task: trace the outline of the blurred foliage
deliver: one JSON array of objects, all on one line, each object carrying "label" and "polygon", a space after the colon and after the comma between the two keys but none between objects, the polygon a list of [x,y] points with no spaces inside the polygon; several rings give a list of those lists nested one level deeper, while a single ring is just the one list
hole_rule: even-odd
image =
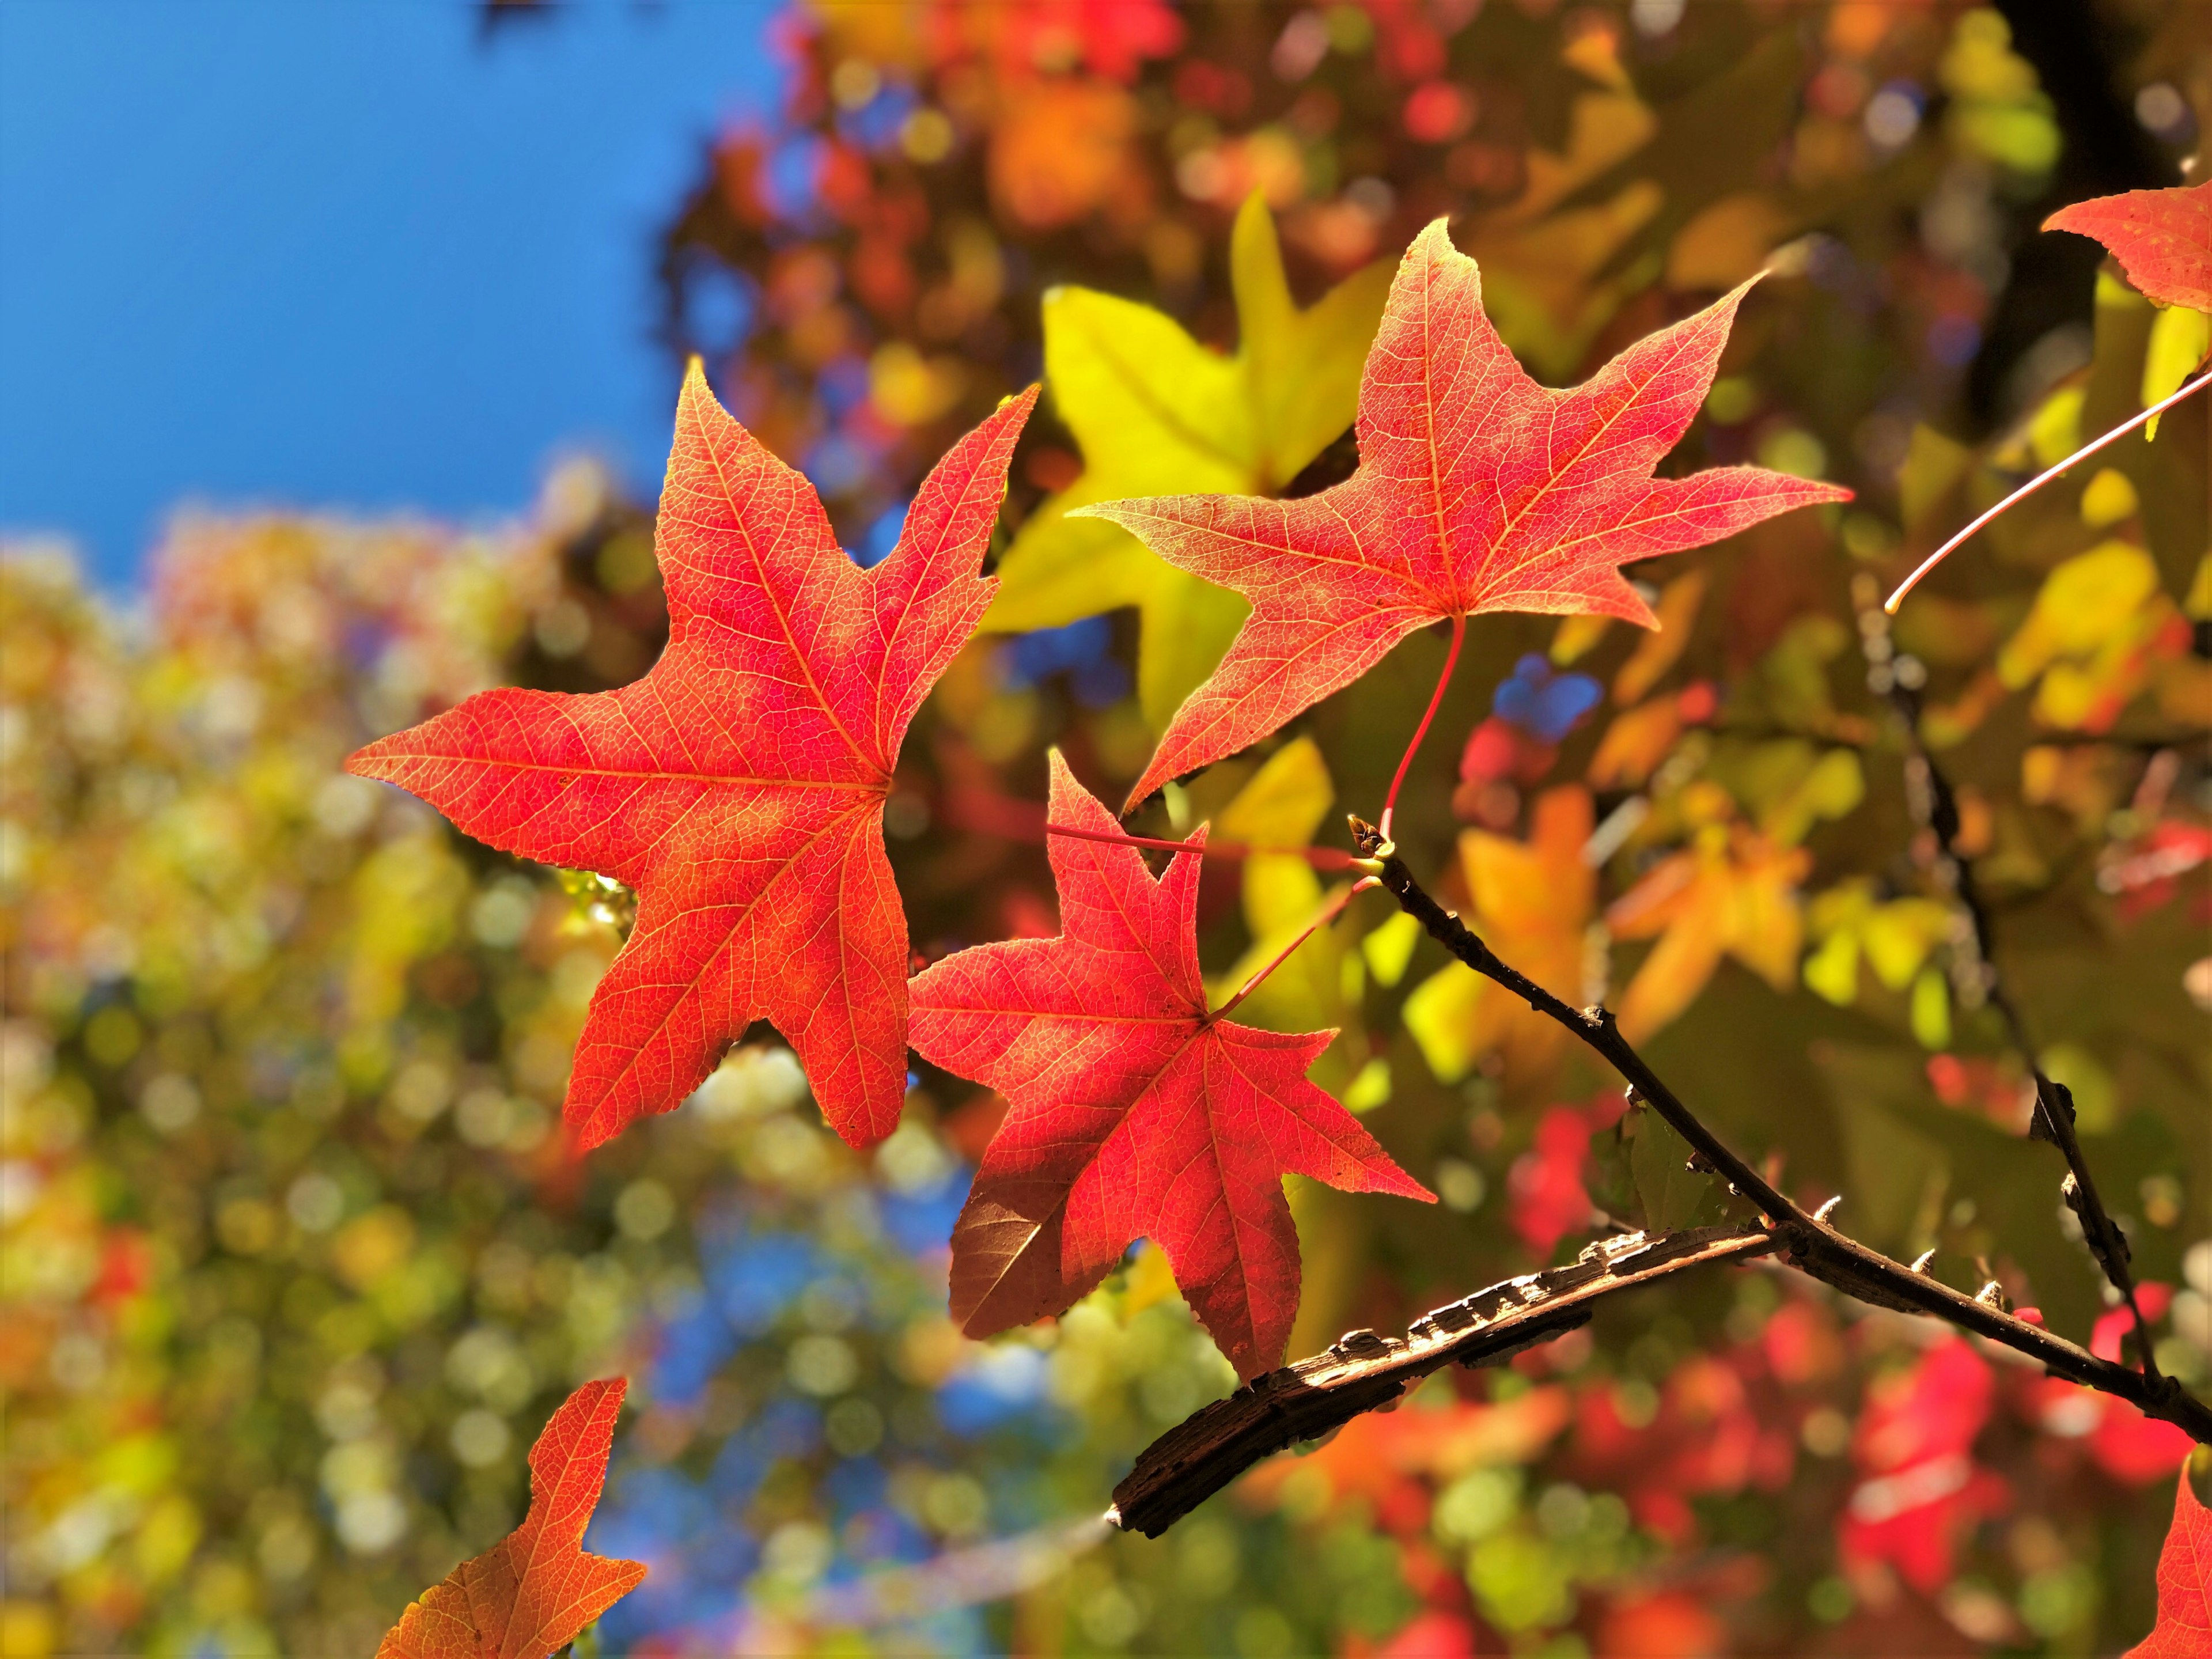
[{"label": "blurred foliage", "polygon": [[[4,919],[5,1652],[366,1652],[408,1600],[520,1515],[524,1449],[572,1382],[621,1368],[635,1382],[592,1548],[649,1561],[653,1576],[589,1637],[603,1652],[1854,1653],[2107,1650],[2146,1631],[2176,1441],[2127,1409],[1765,1267],[1646,1293],[1501,1371],[1455,1376],[1304,1456],[1277,1459],[1158,1542],[1079,1533],[1138,1448],[1231,1381],[1150,1250],[1060,1322],[970,1345],[944,1318],[944,1242],[995,1103],[924,1075],[900,1133],[864,1160],[828,1134],[780,1045],[743,1047],[686,1107],[574,1162],[555,1116],[580,1013],[624,922],[621,894],[501,859],[337,765],[351,746],[498,680],[582,690],[634,678],[665,635],[647,520],[586,468],[564,469],[529,518],[489,532],[291,519],[179,520],[132,607],[90,596],[53,551],[12,548],[0,579]],[[1396,819],[1409,861],[1547,984],[1632,1015],[1676,1088],[1850,1231],[1971,1291],[1990,1278],[2075,1339],[2124,1340],[2063,1211],[1951,871],[1968,860],[2042,1065],[2074,1091],[2090,1163],[2130,1234],[2169,1371],[2212,1383],[2212,1148],[2207,1146],[2212,600],[2202,399],[2033,500],[1954,557],[1890,625],[1880,596],[1953,526],[2155,394],[2183,329],[2106,273],[2064,325],[2005,359],[2001,428],[1972,433],[1963,398],[2067,136],[1996,10],[1944,4],[1540,6],[1382,0],[1321,8],[915,1],[779,13],[785,106],[717,142],[663,245],[670,344],[702,352],[736,413],[816,479],[856,557],[881,556],[923,466],[1003,392],[1042,374],[1060,412],[1024,441],[1008,526],[1107,466],[1048,331],[1083,310],[1184,337],[1133,383],[1177,404],[1262,345],[1244,204],[1266,204],[1288,270],[1271,328],[1449,211],[1510,344],[1559,382],[1765,265],[1680,467],[1757,460],[1850,482],[1860,499],[1644,570],[1664,629],[1483,617]],[[1699,1219],[1715,1198],[1577,1053],[1480,989],[1370,896],[1245,1005],[1255,1022],[1344,1030],[1316,1072],[1445,1203],[1429,1211],[1291,1184],[1306,1254],[1300,1353],[1565,1254],[1604,1223]],[[1133,778],[1150,748],[1144,553],[1132,542],[1064,625],[977,641],[924,708],[886,826],[921,952],[1055,927],[1038,835],[1046,743],[1097,787]],[[1196,823],[1280,854],[1377,803],[1443,654],[1424,635],[1268,746],[1171,789],[1139,830]],[[2185,4],[2132,0],[2102,11],[2121,103],[2174,156],[2212,113]],[[1326,895],[1303,861],[1209,866],[1200,919],[1209,973],[1248,974]],[[1349,440],[1311,434],[1243,488],[1304,492],[1349,470]],[[1958,794],[1948,851],[1907,719]]]}]

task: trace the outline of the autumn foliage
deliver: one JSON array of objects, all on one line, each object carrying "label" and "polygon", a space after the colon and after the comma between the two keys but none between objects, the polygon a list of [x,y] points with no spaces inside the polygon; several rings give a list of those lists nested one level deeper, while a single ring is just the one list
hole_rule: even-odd
[{"label": "autumn foliage", "polygon": [[[2206,401],[2202,396],[2062,475],[1954,553],[1891,617],[1881,599],[1927,550],[2084,443],[2171,395],[2204,360],[2205,186],[2130,191],[2055,212],[2066,123],[1996,11],[1755,7],[819,6],[781,17],[786,101],[702,154],[694,193],[667,226],[667,332],[686,362],[657,515],[563,474],[533,518],[488,543],[399,526],[188,520],[173,535],[143,636],[41,562],[10,558],[0,674],[9,697],[8,1025],[10,1255],[35,1243],[40,1273],[9,1286],[8,1643],[366,1650],[416,1586],[391,1652],[2202,1650],[2203,1522],[2186,1434],[1999,1348],[1763,1263],[1650,1286],[1504,1364],[1436,1378],[1179,1522],[1167,1545],[1071,1538],[1133,1459],[1200,1407],[1290,1358],[1570,1261],[1604,1233],[1751,1223],[1683,1139],[1559,1022],[1444,953],[1345,848],[1342,815],[1386,813],[1402,860],[1500,957],[1571,1009],[1595,1004],[1792,1200],[1916,1272],[2201,1394],[2211,1278],[2205,951]],[[2081,1145],[2130,1247],[2141,1321],[2109,1303],[2029,1132],[2040,1076],[2064,1084]],[[2067,328],[2028,354],[2005,309],[2038,261],[2071,266]],[[2177,25],[2129,73],[2197,95]],[[550,1413],[527,1507],[513,1429]]]},{"label": "autumn foliage", "polygon": [[644,1564],[593,1556],[580,1547],[601,1492],[626,1382],[621,1379],[584,1384],[554,1413],[530,1454],[532,1487],[530,1510],[513,1534],[483,1555],[464,1562],[445,1581],[410,1607],[378,1649],[378,1659],[535,1659],[562,1648],[647,1576]]}]

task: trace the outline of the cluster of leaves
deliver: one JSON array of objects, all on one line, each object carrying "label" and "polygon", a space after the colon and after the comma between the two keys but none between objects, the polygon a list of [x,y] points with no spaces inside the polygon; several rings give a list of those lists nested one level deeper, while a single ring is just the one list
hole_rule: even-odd
[{"label": "cluster of leaves", "polygon": [[[943,1248],[967,1179],[958,1137],[933,1133],[926,1097],[867,1169],[828,1133],[787,1050],[745,1049],[690,1109],[578,1165],[555,1115],[586,1004],[618,942],[619,896],[593,883],[574,893],[337,769],[368,733],[515,677],[575,685],[650,659],[658,627],[620,590],[638,521],[590,471],[566,471],[532,520],[474,537],[429,525],[279,520],[181,521],[161,551],[143,620],[118,617],[50,551],[11,547],[0,585],[7,751],[5,1121],[7,1652],[371,1652],[411,1595],[516,1524],[527,1494],[521,1449],[574,1382],[632,1369],[645,1432],[624,1431],[596,1548],[646,1561],[653,1577],[619,1604],[611,1640],[720,1644],[740,1613],[790,1630],[856,1616],[811,1603],[822,1577],[908,1562],[1089,1503],[1145,1441],[1223,1385],[1224,1369],[1158,1281],[1125,1332],[1112,1309],[1016,1364],[963,1340],[946,1319]],[[971,1652],[994,1644],[976,1615],[958,1607],[899,1628],[894,1644]],[[1285,1580],[1310,1572],[1278,1529],[1248,1543]]]},{"label": "cluster of leaves", "polygon": [[[2088,367],[2021,383],[2021,421],[1984,446],[1911,423],[1942,409],[2002,279],[2008,204],[2056,149],[2047,108],[1990,11],[1818,13],[1747,57],[1758,19],[1729,7],[1551,19],[1447,9],[859,8],[794,18],[789,131],[726,144],[678,230],[672,270],[711,294],[706,253],[766,277],[713,355],[749,423],[825,486],[832,519],[878,572],[865,587],[799,483],[714,424],[695,394],[702,448],[735,455],[802,590],[915,595],[971,623],[981,529],[906,489],[967,422],[1035,371],[1064,428],[1012,457],[1022,531],[1000,601],[1084,534],[1103,580],[954,656],[929,637],[902,693],[841,742],[793,716],[747,810],[811,847],[846,829],[927,956],[1054,930],[1043,739],[1079,776],[1135,781],[1243,612],[1218,601],[1210,635],[1176,642],[1187,575],[1066,508],[1131,492],[1312,495],[1350,469],[1350,445],[1273,428],[1287,374],[1334,386],[1342,424],[1380,283],[1354,269],[1434,210],[1476,206],[1467,237],[1504,345],[1571,380],[1777,255],[1667,471],[1754,459],[1790,474],[1837,472],[1859,504],[1800,514],[1651,571],[1652,636],[1572,617],[1474,622],[1437,730],[1465,737],[1454,782],[1418,773],[1396,834],[1511,958],[1578,1000],[1613,999],[1740,1145],[1773,1147],[1793,1192],[1847,1190],[1853,1231],[1964,1283],[1991,1272],[2057,1328],[2096,1322],[2096,1276],[2054,1228],[2045,1149],[2021,1145],[2021,1060],[1984,1006],[1986,968],[1942,878],[1955,849],[1998,907],[2004,969],[2155,1286],[2161,1364],[2202,1382],[2202,401],[2003,523],[1971,566],[1955,561],[1890,631],[1879,594],[1941,528],[2140,402],[2171,314],[2102,283]],[[941,1240],[1003,1103],[931,1074],[874,1180],[741,1056],[683,1111],[568,1165],[544,1133],[570,1040],[617,934],[421,816],[374,805],[334,854],[318,804],[352,732],[387,729],[495,678],[575,692],[629,679],[655,661],[659,576],[640,525],[554,510],[573,556],[474,581],[422,546],[428,574],[371,582],[358,538],[284,526],[287,585],[241,535],[188,568],[238,570],[225,605],[164,590],[173,642],[141,658],[65,585],[23,566],[27,633],[61,640],[9,696],[46,757],[10,817],[10,1249],[76,1267],[21,1294],[32,1450],[10,1436],[10,1510],[42,1522],[9,1650],[77,1640],[362,1648],[415,1589],[520,1507],[507,1419],[550,1408],[546,1386],[652,1352],[598,1548],[647,1559],[629,1650],[721,1651],[890,1624],[897,1650],[1198,1641],[1250,1655],[1389,1643],[2081,1647],[2149,1625],[2150,1505],[2179,1449],[2095,1396],[1847,1314],[1762,1277],[1650,1297],[1493,1382],[1440,1387],[1178,1530],[1173,1549],[1118,1541],[1047,1577],[988,1623],[901,1623],[835,1593],[862,1568],[1095,1505],[1114,1460],[1232,1375],[1191,1331],[1162,1253],[1115,1256],[1170,1211],[1100,1218],[1059,1328],[983,1352],[943,1320]],[[1683,1222],[1713,1200],[1641,1115],[1620,1121],[1599,1078],[1376,902],[1350,908],[1242,1005],[1256,1027],[1341,1030],[1316,1078],[1445,1202],[1384,1205],[1292,1182],[1305,1258],[1299,1352],[1355,1323],[1388,1326],[1502,1269],[1571,1249],[1593,1200],[1632,1220]],[[1166,792],[1154,827],[1260,848],[1239,879],[1192,856],[1090,878],[1172,896],[1196,947],[1172,964],[1184,1018],[1208,963],[1218,1003],[1305,924],[1325,898],[1309,843],[1338,793],[1380,799],[1447,647],[1422,632],[1296,727]],[[1257,209],[1228,233],[1287,134],[1295,185],[1273,186],[1301,282],[1347,279],[1300,313]],[[870,628],[784,639],[825,676],[882,662],[908,637],[878,607]],[[279,596],[352,592],[343,652],[291,655]],[[759,605],[719,611],[671,584],[676,629],[775,646]],[[1955,829],[1936,824],[1890,694],[1960,782]],[[705,751],[715,725],[680,697],[635,708],[649,742]],[[1085,410],[1209,411],[1197,455]],[[758,963],[726,962],[709,1060],[754,1010]],[[856,1140],[887,1127],[885,1085],[822,1090]],[[732,908],[744,869],[679,868],[679,905]],[[935,1231],[901,1268],[893,1194],[924,1195]],[[685,799],[635,808],[638,842],[696,831]],[[254,1402],[256,1460],[199,1430]],[[139,730],[152,763],[122,764],[98,723]],[[965,1396],[1027,1404],[963,1437]],[[1168,301],[1189,328],[1060,276]],[[734,1156],[748,1194],[717,1204],[710,1166]],[[1089,615],[1134,606],[1133,651]],[[861,823],[811,800],[863,785]]]}]

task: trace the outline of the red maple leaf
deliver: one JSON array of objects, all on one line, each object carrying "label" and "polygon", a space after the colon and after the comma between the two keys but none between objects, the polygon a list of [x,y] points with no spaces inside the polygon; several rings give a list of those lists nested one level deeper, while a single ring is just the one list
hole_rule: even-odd
[{"label": "red maple leaf", "polygon": [[2157,1571],[2157,1618],[2152,1632],[2122,1659],[2206,1659],[2212,1655],[2212,1512],[2194,1495],[2185,1468],[2179,1476],[2172,1522],[2162,1548]]},{"label": "red maple leaf", "polygon": [[907,932],[882,836],[882,811],[907,726],[927,690],[974,630],[997,585],[977,570],[999,510],[1010,454],[1036,393],[1013,398],[951,449],[921,486],[893,553],[867,571],[841,551],[814,490],[719,407],[695,361],[681,393],[655,547],[668,595],[670,642],[655,666],[632,685],[587,696],[497,689],[356,753],[348,769],[397,783],[435,805],[466,832],[509,853],[617,878],[639,891],[637,924],[593,994],[568,1090],[564,1115],[584,1148],[601,1143],[636,1117],[678,1104],[754,1018],[767,1018],[793,1045],[832,1127],[858,1146],[895,1127],[905,1094]]},{"label": "red maple leaf", "polygon": [[532,1500],[523,1522],[493,1548],[458,1565],[446,1579],[410,1605],[377,1650],[377,1659],[546,1659],[645,1577],[646,1565],[586,1553],[580,1546],[602,1490],[615,1423],[626,1390],[626,1378],[587,1382],[574,1391],[550,1419],[531,1451]]},{"label": "red maple leaf", "polygon": [[[966,949],[927,969],[913,981],[913,1045],[933,1063],[1001,1092],[1011,1109],[986,1152],[952,1237],[951,1311],[970,1336],[982,1336],[1063,1310],[1098,1283],[1139,1236],[1164,1248],[1181,1291],[1241,1376],[1249,1378],[1280,1358],[1297,1304],[1297,1240],[1279,1177],[1291,1170],[1346,1189],[1431,1199],[1306,1072],[1336,1033],[1281,1034],[1237,1024],[1210,1014],[1195,947],[1200,856],[1180,853],[1157,880],[1133,848],[1057,836],[1049,844],[1064,932],[1055,939],[1013,940]],[[1050,794],[1052,823],[1111,835],[1116,823],[1054,752]]]},{"label": "red maple leaf", "polygon": [[1164,781],[1247,746],[1364,672],[1405,636],[1430,622],[1495,611],[1605,614],[1656,627],[1657,619],[1618,570],[1623,563],[1705,544],[1797,506],[1848,498],[1840,487],[1741,465],[1661,480],[1651,474],[1698,411],[1747,283],[1698,314],[1638,342],[1581,387],[1560,392],[1540,386],[1520,368],[1483,312],[1476,262],[1455,251],[1440,219],[1424,230],[1404,257],[1363,377],[1358,421],[1360,466],[1349,480],[1310,497],[1285,501],[1194,495],[1103,503],[1080,510],[1124,525],[1171,564],[1245,595],[1255,609],[1213,674],[1181,706],[1128,801],[1135,805]]},{"label": "red maple leaf", "polygon": [[2041,228],[2081,234],[2104,245],[2139,292],[2159,303],[2212,312],[2212,180],[2194,186],[2132,191],[2070,204],[2049,216]]}]

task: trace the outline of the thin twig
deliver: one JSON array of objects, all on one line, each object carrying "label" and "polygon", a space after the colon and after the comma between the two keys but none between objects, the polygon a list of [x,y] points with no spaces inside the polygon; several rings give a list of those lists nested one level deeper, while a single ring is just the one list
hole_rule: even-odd
[{"label": "thin twig", "polygon": [[2197,374],[2173,393],[2079,449],[2014,491],[1980,514],[1929,556],[1886,600],[1885,610],[1894,615],[1901,601],[1940,562],[1988,524],[2085,459],[2095,454],[2212,382],[2212,375]]},{"label": "thin twig", "polygon": [[1976,881],[1971,861],[1960,848],[1963,823],[1954,788],[1927,746],[1921,731],[1918,677],[1905,672],[1910,659],[1898,658],[1890,645],[1886,615],[1863,607],[1861,630],[1871,689],[1887,696],[1903,728],[1908,747],[1906,767],[1908,805],[1917,824],[1935,839],[1934,874],[1969,921],[1975,959],[1969,966],[1970,985],[1999,1014],[2011,1042],[2033,1075],[2037,1097],[2029,1135],[2059,1147],[2069,1172],[2061,1186],[2062,1199],[2079,1219],[2089,1252],[2130,1312],[2144,1370],[2154,1379],[2160,1377],[2149,1326],[2139,1303],[2130,1266],[2130,1246],[2101,1200],[2079,1141],[2070,1091],[2045,1074],[2020,1008],[1998,967],[1991,914]]}]

